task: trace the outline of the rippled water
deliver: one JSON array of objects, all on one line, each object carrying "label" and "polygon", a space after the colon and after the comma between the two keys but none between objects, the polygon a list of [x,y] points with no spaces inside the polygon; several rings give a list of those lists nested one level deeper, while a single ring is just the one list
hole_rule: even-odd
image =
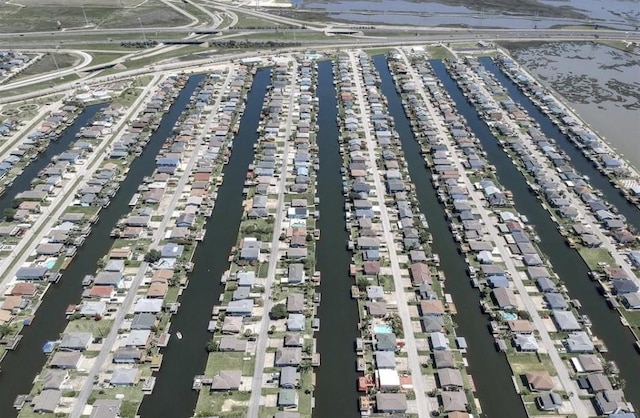
[{"label": "rippled water", "polygon": [[608,46],[596,44],[550,43],[513,51],[513,56],[544,83],[558,91],[589,125],[601,134],[633,164],[640,169],[640,120],[638,116],[640,109],[640,55],[622,51]]}]

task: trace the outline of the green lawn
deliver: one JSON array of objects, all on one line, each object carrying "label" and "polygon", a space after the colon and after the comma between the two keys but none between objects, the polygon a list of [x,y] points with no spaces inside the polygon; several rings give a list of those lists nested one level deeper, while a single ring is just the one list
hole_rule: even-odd
[{"label": "green lawn", "polygon": [[615,261],[608,251],[604,248],[589,248],[581,247],[578,251],[581,256],[587,265],[591,270],[596,270],[600,269],[597,263],[606,263],[611,265],[615,265]]}]

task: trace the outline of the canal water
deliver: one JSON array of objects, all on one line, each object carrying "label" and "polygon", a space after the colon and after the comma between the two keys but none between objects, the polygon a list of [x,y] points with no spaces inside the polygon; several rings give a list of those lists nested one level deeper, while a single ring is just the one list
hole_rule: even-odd
[{"label": "canal water", "polygon": [[458,112],[465,117],[470,127],[479,139],[490,163],[496,167],[499,181],[506,188],[512,191],[516,208],[522,214],[526,215],[535,227],[541,241],[538,245],[549,258],[554,270],[565,284],[571,297],[579,300],[582,305],[581,313],[587,314],[593,323],[593,332],[604,341],[610,351],[603,356],[608,360],[614,360],[620,369],[620,375],[626,382],[625,392],[627,399],[633,403],[637,410],[640,406],[640,376],[637,372],[640,368],[640,358],[634,348],[634,340],[630,330],[621,324],[618,314],[609,308],[604,298],[599,293],[594,283],[588,277],[588,268],[576,251],[565,245],[564,237],[558,232],[555,224],[534,194],[529,191],[524,177],[516,168],[511,159],[500,147],[497,140],[479,117],[475,109],[468,101],[449,74],[441,61],[433,60],[431,64],[437,77],[441,80],[446,90],[455,102]]},{"label": "canal water", "polygon": [[255,76],[246,104],[238,132],[233,141],[233,151],[224,171],[224,180],[218,191],[213,213],[207,224],[204,240],[197,246],[194,256],[194,269],[189,277],[189,284],[181,296],[179,312],[171,318],[171,329],[173,333],[180,331],[183,335],[182,341],[172,337],[168,346],[163,351],[163,362],[152,394],[144,398],[138,414],[144,418],[168,417],[177,418],[187,418],[193,415],[198,395],[192,388],[193,378],[204,371],[207,358],[206,345],[212,335],[207,330],[212,310],[224,288],[220,279],[229,266],[228,258],[232,247],[236,244],[240,222],[242,217],[243,188],[247,170],[254,157],[253,147],[258,137],[257,131],[265,95],[270,79],[270,69],[260,69]]},{"label": "canal water", "polygon": [[68,323],[64,315],[67,305],[78,303],[83,289],[81,283],[84,276],[95,271],[98,260],[107,253],[113,242],[109,237],[111,231],[119,219],[130,211],[128,203],[144,177],[152,174],[155,168],[155,158],[167,137],[171,135],[173,128],[181,113],[187,105],[191,95],[203,76],[192,76],[186,85],[163,118],[158,128],[152,135],[142,154],[134,160],[127,175],[115,197],[111,201],[109,206],[101,211],[99,221],[93,226],[92,231],[64,273],[60,282],[51,286],[42,301],[32,325],[25,327],[22,334],[23,338],[16,351],[9,351],[1,364],[0,383],[0,417],[6,418],[16,416],[17,412],[12,406],[16,396],[30,391],[34,377],[40,372],[46,361],[42,348],[45,342],[58,339]]},{"label": "canal water", "polygon": [[358,321],[357,304],[350,297],[350,288],[352,280],[348,273],[352,255],[345,245],[349,239],[344,214],[344,197],[342,193],[342,178],[341,174],[342,160],[339,150],[339,132],[337,122],[337,103],[335,89],[333,83],[332,61],[322,61],[318,67],[318,88],[316,92],[319,99],[318,132],[317,139],[319,150],[320,165],[318,175],[318,189],[320,216],[318,225],[322,235],[317,247],[317,263],[322,279],[319,289],[322,295],[322,301],[319,308],[319,316],[324,324],[317,336],[321,365],[317,370],[316,398],[314,416],[319,418],[330,417],[359,417],[358,404],[355,340],[358,336]]},{"label": "canal water", "polygon": [[47,148],[18,175],[14,180],[12,185],[6,188],[5,192],[0,198],[0,216],[3,216],[4,210],[11,207],[13,201],[18,194],[31,189],[31,182],[38,174],[43,169],[52,161],[52,158],[68,150],[69,146],[81,128],[87,126],[94,116],[108,105],[107,103],[102,103],[89,106],[83,109],[72,124],[62,131],[56,141],[51,140]]},{"label": "canal water", "polygon": [[509,418],[526,417],[526,413],[512,383],[510,367],[504,355],[495,350],[495,341],[488,331],[489,317],[480,311],[480,293],[472,287],[466,271],[466,263],[463,256],[458,252],[458,246],[449,229],[444,209],[437,197],[437,193],[431,181],[433,175],[426,167],[421,155],[421,149],[413,134],[409,121],[404,111],[401,98],[396,89],[384,56],[374,56],[374,64],[381,77],[381,89],[388,101],[388,110],[395,122],[395,128],[399,135],[411,180],[414,185],[421,212],[426,216],[433,239],[432,250],[440,256],[440,268],[446,275],[446,292],[452,295],[458,312],[453,319],[457,326],[456,333],[466,338],[469,345],[467,356],[469,360],[469,371],[473,378],[484,416],[494,418]]},{"label": "canal water", "polygon": [[480,62],[489,72],[493,74],[507,91],[515,103],[521,104],[531,117],[538,122],[543,133],[549,138],[553,138],[558,145],[571,159],[571,163],[579,174],[588,176],[590,185],[602,191],[605,199],[617,208],[620,214],[624,215],[629,223],[638,231],[640,231],[640,210],[629,202],[593,164],[580,150],[576,148],[567,136],[561,132],[557,125],[552,122],[550,118],[537,108],[531,100],[521,92],[518,86],[510,80],[489,57],[481,57]]}]

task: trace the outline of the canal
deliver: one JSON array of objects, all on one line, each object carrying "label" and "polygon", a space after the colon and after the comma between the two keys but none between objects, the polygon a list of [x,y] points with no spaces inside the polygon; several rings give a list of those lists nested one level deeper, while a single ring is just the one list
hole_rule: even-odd
[{"label": "canal", "polygon": [[488,331],[489,317],[480,311],[480,293],[472,287],[466,271],[466,263],[463,256],[458,252],[458,246],[450,232],[444,208],[437,198],[437,193],[431,181],[433,175],[426,167],[421,154],[421,148],[414,136],[409,120],[404,111],[401,97],[396,90],[394,81],[390,73],[384,56],[374,56],[374,64],[381,77],[382,92],[388,101],[388,110],[395,122],[395,128],[399,135],[411,180],[414,185],[421,212],[426,216],[433,239],[432,250],[440,256],[440,268],[446,275],[446,291],[452,295],[458,312],[454,319],[457,326],[456,333],[466,338],[469,345],[467,356],[469,360],[469,372],[473,377],[484,416],[494,418],[507,418],[526,417],[526,413],[512,382],[510,368],[505,356],[495,350],[495,341]]},{"label": "canal", "polygon": [[516,208],[522,214],[526,215],[535,226],[541,241],[538,245],[550,260],[554,270],[566,286],[572,298],[578,299],[582,305],[581,313],[587,314],[593,323],[593,332],[604,341],[610,351],[603,356],[608,360],[614,360],[620,369],[620,375],[626,382],[625,392],[627,399],[633,403],[636,409],[640,406],[640,376],[637,372],[640,368],[640,358],[634,348],[634,339],[629,329],[623,326],[616,311],[609,309],[604,297],[600,295],[594,283],[588,277],[588,267],[576,251],[565,245],[564,237],[559,233],[554,222],[533,193],[529,192],[525,177],[519,172],[509,156],[504,152],[487,126],[480,118],[475,109],[467,100],[455,82],[449,75],[442,61],[432,60],[431,64],[436,76],[441,80],[446,90],[454,101],[458,111],[467,121],[470,127],[479,139],[490,163],[496,167],[498,180],[506,188],[512,191]]},{"label": "canal", "polygon": [[64,273],[59,283],[51,285],[42,301],[32,325],[25,327],[22,334],[23,338],[16,351],[9,351],[2,363],[2,371],[0,375],[0,416],[4,418],[16,416],[18,412],[12,407],[17,394],[29,393],[34,378],[41,370],[47,358],[41,349],[46,341],[58,339],[66,326],[65,310],[68,305],[78,303],[83,289],[82,280],[85,275],[94,273],[99,259],[107,253],[113,242],[109,237],[110,232],[121,217],[130,211],[129,202],[144,177],[152,174],[155,168],[155,158],[167,137],[171,135],[174,126],[202,77],[194,75],[188,82],[163,118],[158,128],[152,135],[142,154],[134,160],[127,175],[115,197],[111,201],[110,205],[100,212],[100,218]]},{"label": "canal", "polygon": [[13,201],[18,194],[31,189],[31,182],[38,174],[43,169],[51,162],[53,158],[63,152],[67,151],[71,143],[75,138],[77,133],[90,122],[97,113],[106,107],[109,103],[102,103],[89,106],[83,109],[72,124],[63,130],[55,141],[51,140],[47,148],[25,167],[23,171],[14,180],[12,185],[6,188],[5,192],[0,198],[0,216],[3,216],[5,209],[11,208]]},{"label": "canal", "polygon": [[317,263],[322,279],[319,289],[322,295],[319,313],[322,323],[331,325],[322,327],[317,336],[321,365],[317,370],[316,398],[314,416],[319,418],[330,417],[359,417],[358,404],[355,341],[358,336],[358,318],[357,305],[350,297],[351,278],[348,273],[351,260],[351,252],[345,247],[349,239],[344,214],[344,205],[345,201],[342,191],[342,158],[339,151],[339,131],[337,123],[337,102],[333,79],[332,61],[323,61],[318,64],[318,88],[316,93],[319,100],[318,131],[317,140],[319,148],[320,167],[318,174],[318,189],[320,216],[318,225],[322,235],[317,247]]},{"label": "canal", "polygon": [[233,151],[224,171],[224,180],[218,191],[213,213],[206,227],[207,231],[202,243],[198,244],[193,258],[194,268],[189,277],[189,284],[181,296],[179,312],[170,319],[172,332],[180,331],[184,336],[181,341],[173,337],[164,352],[161,370],[156,374],[157,382],[152,394],[144,398],[139,413],[144,418],[166,417],[187,418],[193,415],[198,395],[197,391],[192,390],[193,377],[204,372],[207,358],[206,344],[212,336],[207,330],[212,310],[224,288],[220,279],[229,266],[228,257],[237,240],[239,226],[242,218],[243,188],[249,164],[253,161],[254,153],[253,147],[258,137],[258,129],[264,98],[270,79],[270,69],[260,69],[255,76],[240,123],[240,128],[233,141]]},{"label": "canal", "polygon": [[607,176],[600,172],[593,164],[571,141],[567,136],[561,132],[558,126],[553,123],[551,119],[540,110],[534,104],[498,67],[490,57],[480,57],[480,62],[489,72],[495,76],[500,83],[506,90],[515,103],[522,105],[527,112],[540,126],[541,131],[548,137],[554,139],[560,148],[570,157],[572,165],[580,175],[588,177],[591,186],[602,191],[603,197],[617,209],[620,214],[624,215],[629,223],[634,227],[636,231],[640,231],[640,212],[636,206],[632,204],[612,185]]}]

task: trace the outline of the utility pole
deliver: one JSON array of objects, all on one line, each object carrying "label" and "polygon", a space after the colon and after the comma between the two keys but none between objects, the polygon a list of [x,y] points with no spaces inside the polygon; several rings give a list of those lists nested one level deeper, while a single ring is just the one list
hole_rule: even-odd
[{"label": "utility pole", "polygon": [[89,22],[85,11],[84,5],[81,5],[81,7],[85,21],[85,23],[87,27],[89,26]]},{"label": "utility pole", "polygon": [[147,40],[146,37],[141,21],[141,19],[139,16],[138,19],[142,33],[144,42],[146,43]]}]

